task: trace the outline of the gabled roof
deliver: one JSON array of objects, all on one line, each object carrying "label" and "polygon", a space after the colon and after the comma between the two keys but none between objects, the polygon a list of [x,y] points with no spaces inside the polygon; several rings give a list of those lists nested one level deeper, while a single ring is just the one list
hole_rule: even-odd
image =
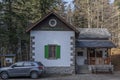
[{"label": "gabled roof", "polygon": [[78,28],[79,32],[80,30],[79,39],[91,39],[95,38],[98,39],[96,38],[100,39],[104,38],[102,39],[106,38],[110,38],[111,36],[111,35],[107,29],[105,28]]},{"label": "gabled roof", "polygon": [[61,21],[65,24],[71,29],[77,33],[79,33],[79,30],[78,30],[73,26],[67,22],[65,21],[67,20],[65,20],[60,16],[56,13],[55,12],[51,12],[49,13],[45,16],[39,20],[27,29],[26,32],[29,32],[30,31],[40,23],[44,20],[51,15],[55,15],[59,20],[60,18],[60,22]]}]

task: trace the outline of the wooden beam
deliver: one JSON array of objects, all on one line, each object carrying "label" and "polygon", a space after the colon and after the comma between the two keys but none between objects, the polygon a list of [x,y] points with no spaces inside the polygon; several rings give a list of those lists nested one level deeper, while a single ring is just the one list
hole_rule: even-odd
[{"label": "wooden beam", "polygon": [[111,49],[109,49],[109,51],[110,63],[108,64],[111,64]]}]

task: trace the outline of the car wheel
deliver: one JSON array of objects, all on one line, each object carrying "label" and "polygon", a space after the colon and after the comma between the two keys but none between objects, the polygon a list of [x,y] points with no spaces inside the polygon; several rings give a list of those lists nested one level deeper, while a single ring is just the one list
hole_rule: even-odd
[{"label": "car wheel", "polygon": [[4,79],[8,79],[9,77],[7,72],[2,72],[0,75],[1,78]]},{"label": "car wheel", "polygon": [[34,72],[36,71],[32,72],[31,71],[30,77],[33,79],[35,79],[39,77],[38,74],[38,72]]}]

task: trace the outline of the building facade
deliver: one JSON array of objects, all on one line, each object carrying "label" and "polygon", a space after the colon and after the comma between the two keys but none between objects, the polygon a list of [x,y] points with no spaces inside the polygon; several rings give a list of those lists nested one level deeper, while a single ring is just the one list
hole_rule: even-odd
[{"label": "building facade", "polygon": [[[84,36],[87,33],[83,34],[82,35],[82,31],[86,31],[87,30],[86,29],[84,30],[78,29],[68,23],[57,14],[53,12],[51,12],[40,20],[27,29],[27,32],[30,32],[30,41],[31,45],[30,49],[31,55],[31,60],[38,61],[40,61],[45,65],[47,74],[48,73],[62,73],[72,74],[76,72],[80,68],[79,66],[83,65],[87,65],[88,68],[90,64],[91,65],[101,64],[102,62],[100,63],[98,58],[96,58],[96,56],[100,57],[100,60],[108,54],[108,48],[110,48],[114,46],[111,41],[108,41],[108,39],[110,35],[106,33],[103,36],[106,34],[108,36],[107,39],[106,38],[98,38],[98,40],[98,41],[95,40],[97,38],[92,34],[92,37],[94,36],[94,38],[88,38]],[[99,40],[104,39],[107,41],[100,41]],[[88,53],[88,51],[91,52],[93,52],[93,54]],[[94,61],[92,61],[91,57],[94,58]],[[102,34],[97,33],[98,35],[96,36],[101,35]],[[92,32],[95,30],[93,28],[92,31],[90,30]],[[94,51],[98,51],[100,53],[98,53]],[[89,32],[89,28],[87,31],[87,32]],[[94,55],[92,56],[87,56],[89,55]],[[93,43],[92,45],[89,43]],[[110,60],[109,63],[107,64],[110,64]],[[88,42],[85,41],[88,40]],[[88,45],[85,44],[88,43]],[[85,38],[80,38],[83,37]],[[93,42],[96,41],[95,43]],[[84,44],[86,45],[81,45]],[[100,31],[102,31],[101,29]],[[108,55],[107,57],[109,57]],[[99,44],[101,45],[98,45]]]}]

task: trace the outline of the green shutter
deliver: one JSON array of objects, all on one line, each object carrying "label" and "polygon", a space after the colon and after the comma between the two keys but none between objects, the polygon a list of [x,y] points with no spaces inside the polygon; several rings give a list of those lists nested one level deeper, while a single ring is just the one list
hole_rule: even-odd
[{"label": "green shutter", "polygon": [[45,58],[48,58],[49,56],[49,49],[48,45],[45,45]]},{"label": "green shutter", "polygon": [[56,50],[56,58],[60,58],[60,47],[61,46],[57,45]]}]

